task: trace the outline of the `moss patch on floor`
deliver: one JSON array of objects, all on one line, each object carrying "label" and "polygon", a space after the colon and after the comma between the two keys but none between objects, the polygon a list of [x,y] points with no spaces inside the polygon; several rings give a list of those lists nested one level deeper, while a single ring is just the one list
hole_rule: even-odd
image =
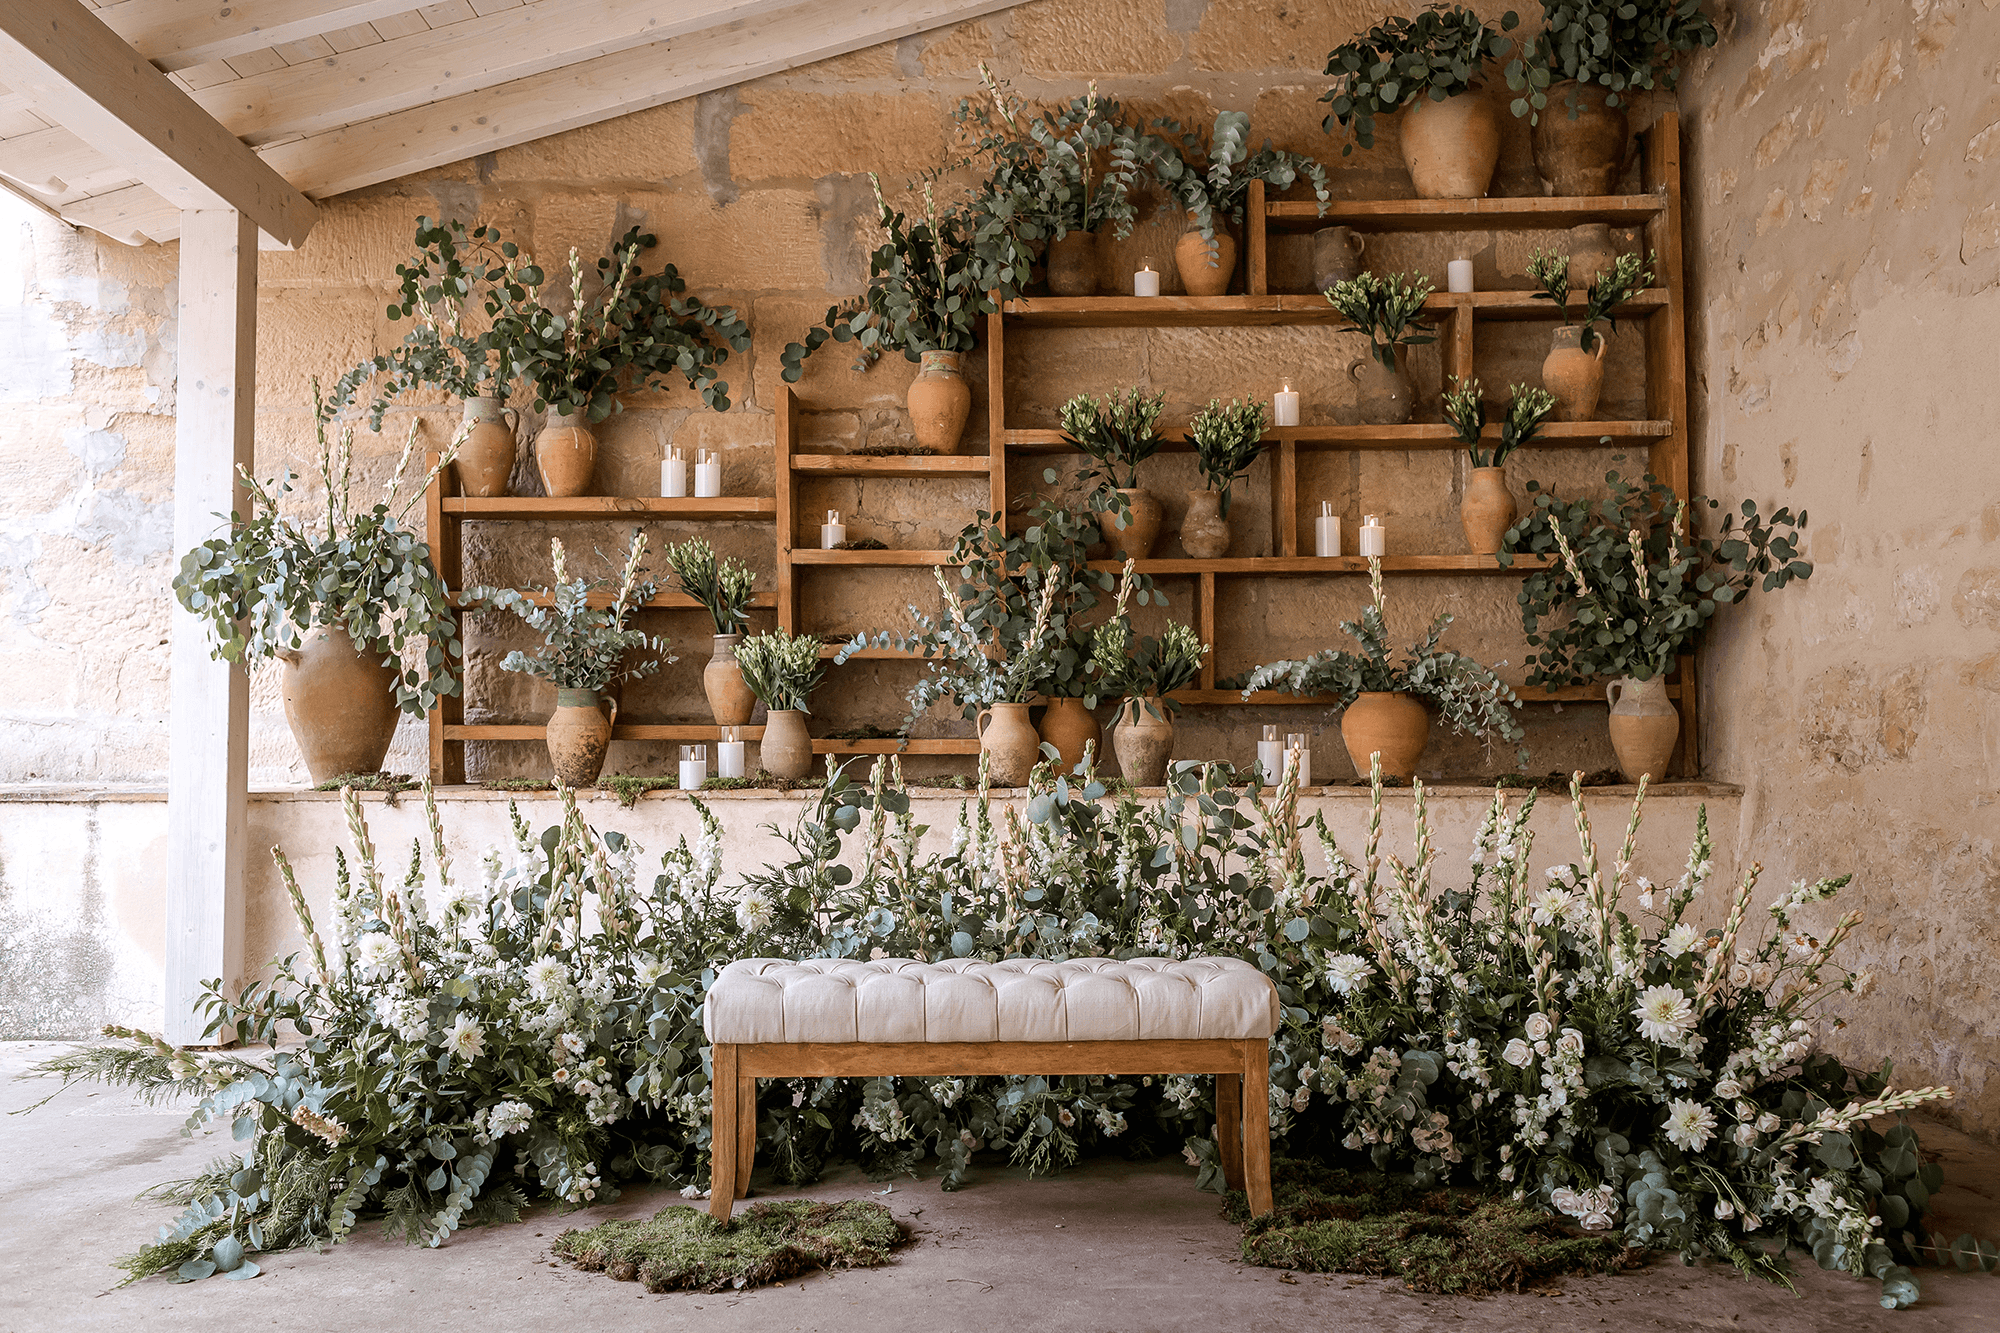
[{"label": "moss patch on floor", "polygon": [[725,1229],[706,1213],[687,1206],[669,1206],[648,1219],[621,1220],[561,1233],[552,1251],[585,1271],[602,1271],[617,1279],[640,1281],[653,1293],[677,1290],[719,1291],[762,1285],[820,1269],[880,1266],[889,1261],[892,1252],[910,1241],[910,1230],[883,1205],[867,1200],[827,1203],[804,1200],[759,1201],[737,1213]]},{"label": "moss patch on floor", "polygon": [[1243,1193],[1231,1190],[1226,1197],[1224,1216],[1246,1226],[1240,1250],[1246,1262],[1271,1268],[1402,1278],[1413,1291],[1443,1294],[1478,1294],[1520,1288],[1536,1281],[1559,1276],[1617,1272],[1647,1263],[1646,1251],[1628,1249],[1619,1238],[1583,1232],[1537,1205],[1466,1189],[1422,1189],[1377,1177],[1366,1177],[1306,1161],[1282,1159],[1273,1163],[1274,1212],[1252,1220]]}]

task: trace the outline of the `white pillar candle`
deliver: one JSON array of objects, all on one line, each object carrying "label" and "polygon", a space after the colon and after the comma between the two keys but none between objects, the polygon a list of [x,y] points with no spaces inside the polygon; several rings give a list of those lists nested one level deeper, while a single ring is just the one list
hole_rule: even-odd
[{"label": "white pillar candle", "polygon": [[1330,502],[1323,501],[1320,515],[1315,519],[1315,555],[1324,558],[1342,556],[1342,546],[1341,519],[1333,514]]},{"label": "white pillar candle", "polygon": [[688,495],[688,465],[685,455],[671,447],[661,466],[661,496],[671,498],[680,498]]},{"label": "white pillar candle", "polygon": [[695,470],[695,496],[701,498],[719,497],[722,493],[719,453],[712,451],[699,451]]},{"label": "white pillar candle", "polygon": [[1263,737],[1258,743],[1258,764],[1260,772],[1260,781],[1266,786],[1274,786],[1281,780],[1284,755],[1284,742],[1279,739],[1277,726],[1266,724],[1263,728]]},{"label": "white pillar candle", "polygon": [[719,729],[721,738],[717,745],[717,776],[725,778],[741,778],[745,776],[745,742],[737,738],[739,734],[738,728],[730,726]]},{"label": "white pillar candle", "polygon": [[1302,788],[1312,786],[1312,755],[1309,747],[1308,736],[1304,733],[1288,734],[1286,745],[1289,762],[1295,765],[1297,774],[1296,783]]},{"label": "white pillar candle", "polygon": [[678,780],[679,790],[692,791],[700,789],[707,777],[706,745],[683,745],[680,749]]},{"label": "white pillar candle", "polygon": [[1374,515],[1366,515],[1358,534],[1358,553],[1362,558],[1386,556],[1386,530]]},{"label": "white pillar candle", "polygon": [[1455,259],[1448,262],[1448,291],[1452,293],[1470,293],[1474,291],[1473,262],[1469,259]]},{"label": "white pillar candle", "polygon": [[1148,265],[1135,273],[1134,280],[1134,295],[1140,297],[1158,297],[1160,293],[1160,275]]},{"label": "white pillar candle", "polygon": [[1273,397],[1273,416],[1275,425],[1281,427],[1299,425],[1300,395],[1286,382]]},{"label": "white pillar candle", "polygon": [[839,510],[828,510],[825,524],[822,525],[822,550],[834,550],[847,540],[845,525],[841,522]]}]

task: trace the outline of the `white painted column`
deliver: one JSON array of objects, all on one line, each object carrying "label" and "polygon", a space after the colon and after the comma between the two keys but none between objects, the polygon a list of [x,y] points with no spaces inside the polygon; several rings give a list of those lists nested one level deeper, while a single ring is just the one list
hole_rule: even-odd
[{"label": "white painted column", "polygon": [[[194,1006],[203,981],[220,977],[232,989],[241,982],[248,742],[248,682],[244,668],[213,660],[203,623],[176,605],[172,611],[165,982],[166,1038],[176,1044],[200,1043],[205,1021]],[[180,237],[174,503],[175,557],[217,533],[223,522],[214,516],[245,509],[246,494],[236,470],[253,466],[257,226],[241,213],[228,209],[184,210]]]}]

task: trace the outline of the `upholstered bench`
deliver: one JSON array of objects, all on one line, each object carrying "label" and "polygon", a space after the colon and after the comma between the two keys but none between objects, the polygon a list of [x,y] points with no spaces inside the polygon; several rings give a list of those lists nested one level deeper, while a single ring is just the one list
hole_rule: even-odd
[{"label": "upholstered bench", "polygon": [[726,1221],[734,1200],[747,1194],[756,1137],[756,1080],[760,1078],[997,1075],[1215,1074],[1220,1154],[1227,1184],[1246,1190],[1253,1214],[1270,1211],[1268,1042],[1279,1026],[1280,1006],[1273,984],[1254,966],[1233,958],[950,961],[933,963],[888,958],[869,961],[748,959],[729,963],[706,994],[704,1028],[713,1050],[711,1215]]}]

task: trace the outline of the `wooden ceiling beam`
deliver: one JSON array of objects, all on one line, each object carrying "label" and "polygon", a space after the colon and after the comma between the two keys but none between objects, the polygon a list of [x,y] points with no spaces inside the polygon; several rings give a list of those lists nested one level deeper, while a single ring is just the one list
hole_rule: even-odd
[{"label": "wooden ceiling beam", "polygon": [[95,10],[99,18],[162,71],[179,70],[369,22],[420,8],[413,0],[234,0],[226,5],[212,0],[119,0]]}]

